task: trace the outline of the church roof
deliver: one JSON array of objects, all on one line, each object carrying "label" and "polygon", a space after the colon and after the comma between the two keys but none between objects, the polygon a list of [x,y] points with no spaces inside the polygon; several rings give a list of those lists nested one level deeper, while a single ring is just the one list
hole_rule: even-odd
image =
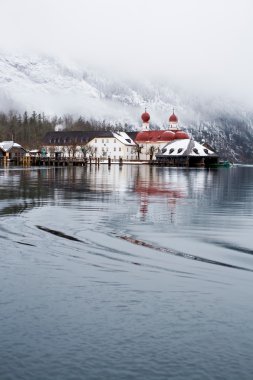
[{"label": "church roof", "polygon": [[190,137],[184,132],[179,130],[175,132],[171,130],[152,130],[148,131],[144,131],[138,132],[135,138],[136,143],[141,142],[155,142],[153,143],[162,142],[167,142],[176,139],[184,139]]}]

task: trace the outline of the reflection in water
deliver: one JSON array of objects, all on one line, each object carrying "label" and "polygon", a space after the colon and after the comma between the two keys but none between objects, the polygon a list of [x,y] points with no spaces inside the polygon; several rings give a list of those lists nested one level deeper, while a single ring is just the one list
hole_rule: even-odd
[{"label": "reflection in water", "polygon": [[175,213],[176,200],[184,197],[185,196],[183,192],[180,188],[181,184],[174,179],[173,180],[167,176],[167,178],[164,176],[165,172],[158,171],[153,167],[146,168],[144,171],[143,168],[138,167],[136,172],[135,181],[135,185],[134,189],[140,196],[140,212],[143,220],[145,220],[145,217],[148,212],[148,205],[151,198],[158,197],[162,197],[166,199],[166,203],[168,207],[168,211],[170,215],[171,222],[173,223],[173,217]]},{"label": "reflection in water", "polygon": [[[124,166],[123,168],[113,167],[109,169],[105,166],[98,168],[93,166],[85,168],[52,168],[0,171],[0,216],[19,215],[34,208],[53,207],[65,207],[85,213],[87,220],[92,219],[92,215],[96,216],[98,228],[114,229],[116,225],[128,229],[134,224],[133,236],[137,230],[141,234],[150,231],[148,225],[153,227],[151,239],[157,238],[159,233],[172,235],[169,241],[162,235],[163,244],[168,247],[181,250],[183,244],[178,240],[182,237],[184,242],[193,240],[199,244],[205,244],[205,249],[210,250],[210,242],[212,246],[219,240],[224,241],[219,247],[233,250],[232,245],[242,247],[241,252],[249,251],[247,231],[252,225],[253,202],[251,198],[252,180],[248,173],[252,168],[234,168],[230,170],[176,169],[151,167],[147,166]],[[237,234],[238,230],[244,231],[235,241],[231,241],[236,237],[233,232]],[[229,235],[230,241],[226,243],[226,235]],[[240,239],[243,235],[245,240]],[[186,252],[194,254],[197,252]]]},{"label": "reflection in water", "polygon": [[251,293],[253,263],[251,234],[253,225],[253,167],[245,167],[216,170],[165,168],[143,166],[101,167],[51,168],[0,170],[0,325],[1,329],[0,362],[0,379],[48,379],[157,379],[251,379],[253,368],[251,357],[253,346],[252,314],[253,310]]}]

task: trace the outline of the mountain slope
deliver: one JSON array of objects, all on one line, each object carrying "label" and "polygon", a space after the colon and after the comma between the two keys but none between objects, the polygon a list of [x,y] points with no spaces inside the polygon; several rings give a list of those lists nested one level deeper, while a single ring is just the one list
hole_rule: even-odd
[{"label": "mountain slope", "polygon": [[39,56],[28,57],[0,54],[0,110],[6,112],[11,109],[23,112],[24,110],[42,112],[52,115],[72,114],[76,116],[81,115],[87,119],[104,120],[109,123],[126,123],[133,128],[140,128],[140,115],[146,106],[151,114],[151,122],[154,127],[166,128],[168,119],[174,106],[182,127],[187,129],[199,139],[207,139],[221,151],[228,152],[227,156],[238,160],[253,159],[251,151],[253,129],[252,114],[247,112],[239,105],[227,98],[223,98],[203,96],[178,87],[172,86],[165,82],[161,83],[118,78],[96,69],[87,69],[81,65],[65,64],[51,57]]}]

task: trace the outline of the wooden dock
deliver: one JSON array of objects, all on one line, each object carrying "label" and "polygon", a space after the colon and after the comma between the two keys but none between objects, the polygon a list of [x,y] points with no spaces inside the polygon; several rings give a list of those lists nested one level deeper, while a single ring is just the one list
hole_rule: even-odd
[{"label": "wooden dock", "polygon": [[1,165],[6,166],[10,165],[13,166],[28,166],[26,167],[35,166],[51,166],[55,167],[76,166],[86,166],[88,162],[86,159],[81,159],[59,158],[61,159],[54,158],[44,157],[46,158],[38,157],[33,157],[26,156],[22,157],[19,157],[8,160],[3,158],[0,162]]},{"label": "wooden dock", "polygon": [[5,166],[11,165],[12,166],[22,166],[26,167],[35,166],[61,167],[74,166],[80,166],[95,165],[99,166],[101,164],[105,164],[111,166],[112,164],[121,166],[124,164],[142,164],[145,162],[135,161],[126,161],[121,158],[117,161],[110,158],[103,159],[99,158],[69,158],[39,157],[24,156],[22,157],[15,157],[11,159],[7,159],[4,156],[0,161],[0,165]]}]

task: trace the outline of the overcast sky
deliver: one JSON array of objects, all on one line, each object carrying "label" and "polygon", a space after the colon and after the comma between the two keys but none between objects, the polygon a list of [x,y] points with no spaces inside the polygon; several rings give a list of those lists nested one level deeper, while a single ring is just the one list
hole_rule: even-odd
[{"label": "overcast sky", "polygon": [[253,0],[81,0],[0,0],[1,21],[0,26],[0,49],[11,52],[28,53],[33,52],[59,56],[65,59],[77,60],[89,64],[95,64],[112,72],[150,77],[156,76],[174,81],[178,84],[223,93],[233,94],[246,101],[253,101],[253,41]]}]

